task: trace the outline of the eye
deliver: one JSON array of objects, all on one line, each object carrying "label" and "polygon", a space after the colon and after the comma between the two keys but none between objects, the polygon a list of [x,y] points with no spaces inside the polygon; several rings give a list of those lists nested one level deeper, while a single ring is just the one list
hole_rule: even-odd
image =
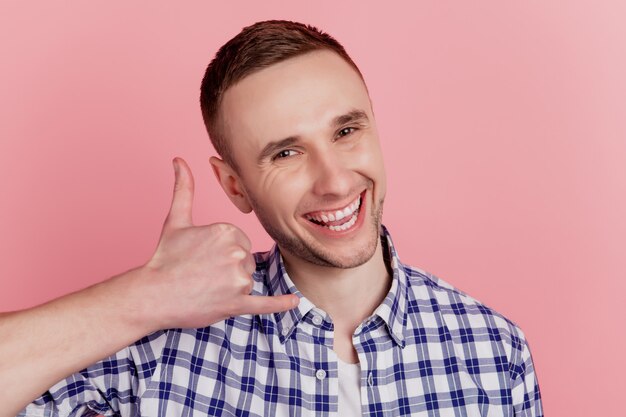
[{"label": "eye", "polygon": [[291,150],[287,149],[288,150],[283,150],[277,153],[272,159],[273,160],[286,158],[293,155],[297,154],[298,153],[294,150]]},{"label": "eye", "polygon": [[338,136],[342,137],[348,135],[357,129],[353,127],[345,127],[339,131]]}]

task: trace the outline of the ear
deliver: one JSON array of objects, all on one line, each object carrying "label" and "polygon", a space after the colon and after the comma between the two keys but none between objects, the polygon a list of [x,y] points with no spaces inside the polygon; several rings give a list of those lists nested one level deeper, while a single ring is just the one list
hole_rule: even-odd
[{"label": "ear", "polygon": [[222,159],[212,156],[209,160],[212,166],[213,171],[219,183],[229,198],[240,211],[244,213],[249,213],[253,210],[245,194],[238,174],[226,163]]}]

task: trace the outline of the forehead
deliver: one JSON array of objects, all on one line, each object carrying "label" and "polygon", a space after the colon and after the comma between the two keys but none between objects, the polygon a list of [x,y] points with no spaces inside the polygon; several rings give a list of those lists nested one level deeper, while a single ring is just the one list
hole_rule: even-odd
[{"label": "forehead", "polygon": [[291,136],[307,136],[328,127],[332,119],[353,109],[362,109],[372,118],[370,103],[365,85],[356,71],[335,52],[323,50],[309,53],[289,59],[256,72],[246,77],[226,91],[223,97],[220,110],[224,129],[235,157],[240,160],[239,155],[245,156],[258,151],[267,143]]}]

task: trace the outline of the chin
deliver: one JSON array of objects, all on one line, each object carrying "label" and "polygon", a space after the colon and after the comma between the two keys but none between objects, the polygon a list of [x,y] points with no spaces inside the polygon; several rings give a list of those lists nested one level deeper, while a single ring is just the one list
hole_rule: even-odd
[{"label": "chin", "polygon": [[[350,227],[340,230],[334,230],[302,216],[297,219],[296,229],[289,233],[285,229],[274,226],[274,222],[270,221],[263,211],[255,207],[255,214],[268,234],[278,245],[281,251],[286,251],[292,256],[315,265],[345,269],[354,268],[365,264],[372,258],[376,251],[380,237],[380,225],[383,201],[381,198],[374,211],[371,204],[359,204],[358,208],[354,210],[355,216]],[[367,202],[368,188],[360,194],[360,201]]]}]

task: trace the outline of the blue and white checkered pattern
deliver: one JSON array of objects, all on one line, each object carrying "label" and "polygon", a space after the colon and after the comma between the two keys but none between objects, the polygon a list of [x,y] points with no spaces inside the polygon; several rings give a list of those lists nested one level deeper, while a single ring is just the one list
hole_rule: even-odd
[{"label": "blue and white checkered pattern", "polygon": [[[306,299],[296,288],[285,270],[276,245],[271,251],[255,254],[257,266],[253,293],[261,295],[297,294],[302,300],[296,309],[284,313],[237,316],[201,329],[173,329],[156,332],[117,353],[58,383],[22,412],[21,416],[91,416],[97,414],[131,416],[338,416],[338,359],[333,350],[333,325],[329,316]],[[373,314],[356,329],[352,340],[360,360],[362,412],[364,416],[543,416],[540,393],[528,345],[520,328],[503,316],[429,273],[400,263],[387,229],[383,225],[381,232],[385,258],[394,272],[390,292]]]}]

